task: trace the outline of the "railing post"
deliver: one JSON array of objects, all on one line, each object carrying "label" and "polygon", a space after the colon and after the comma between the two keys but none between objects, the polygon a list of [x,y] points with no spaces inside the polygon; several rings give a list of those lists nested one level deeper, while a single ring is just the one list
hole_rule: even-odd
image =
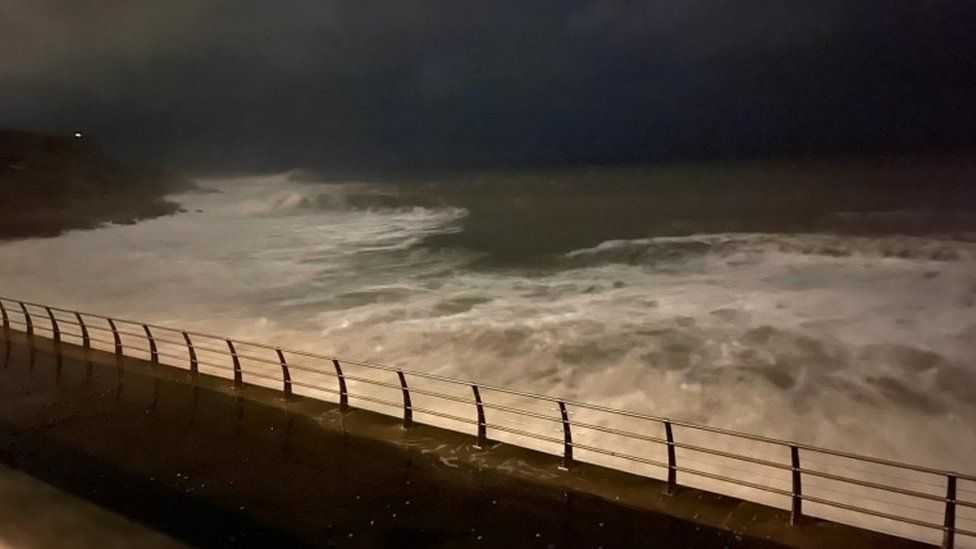
[{"label": "railing post", "polygon": [[240,361],[235,349],[233,342],[229,339],[225,339],[227,344],[232,358],[234,374],[234,388],[240,388],[243,386],[242,371]]},{"label": "railing post", "polygon": [[123,349],[121,339],[118,330],[114,321],[112,318],[107,318],[108,323],[113,334],[114,343],[115,347],[115,353],[118,357],[123,355]]},{"label": "railing post", "polygon": [[4,305],[2,300],[0,300],[0,315],[2,315],[2,322],[4,330],[8,330],[10,325],[7,311]]},{"label": "railing post", "polygon": [[790,444],[791,458],[792,480],[791,522],[792,525],[798,525],[802,517],[802,495],[801,472],[798,446]]},{"label": "railing post", "polygon": [[487,441],[486,432],[486,419],[482,400],[479,389],[477,385],[471,385],[477,409],[477,418],[478,422],[477,435],[477,440],[475,448],[482,449],[486,446]]},{"label": "railing post", "polygon": [[148,340],[150,348],[150,355],[152,363],[159,363],[159,358],[158,351],[155,340],[147,324],[143,324],[143,328]]},{"label": "railing post", "polygon": [[50,307],[44,306],[46,311],[50,322],[52,326],[52,338],[56,344],[61,342],[61,334],[59,325],[53,312]]},{"label": "railing post", "polygon": [[332,362],[334,366],[338,380],[339,385],[340,407],[340,412],[345,412],[349,410],[348,397],[348,393],[344,376],[339,361],[333,358]]},{"label": "railing post", "polygon": [[190,370],[195,377],[198,373],[198,361],[195,350],[192,343],[191,339],[189,335],[186,331],[182,331],[182,335],[185,341],[187,346],[190,364]]},{"label": "railing post", "polygon": [[287,399],[292,396],[292,383],[287,363],[281,348],[276,348],[276,352],[281,366],[283,379],[283,388]]},{"label": "railing post", "polygon": [[26,332],[28,336],[32,336],[34,332],[33,327],[33,322],[29,312],[26,305],[22,302],[20,302],[20,306],[25,317]]},{"label": "railing post", "polygon": [[402,370],[397,370],[398,377],[400,382],[403,398],[403,427],[409,427],[413,424],[412,415],[412,407],[410,395],[405,376]]},{"label": "railing post", "polygon": [[79,324],[80,329],[82,336],[83,347],[86,349],[91,349],[91,342],[89,333],[86,325],[82,316],[79,312],[75,312],[74,314]]},{"label": "railing post", "polygon": [[676,452],[671,421],[665,420],[664,424],[667,443],[668,467],[667,488],[667,493],[672,496],[675,492],[677,486],[676,481],[677,466],[676,468]]},{"label": "railing post", "polygon": [[946,501],[944,523],[944,533],[942,545],[943,549],[954,549],[956,497],[956,491],[957,477],[950,473],[947,477]]},{"label": "railing post", "polygon": [[563,462],[559,469],[567,470],[573,465],[573,443],[569,418],[565,403],[559,400],[558,404],[563,428],[564,438],[564,443]]}]

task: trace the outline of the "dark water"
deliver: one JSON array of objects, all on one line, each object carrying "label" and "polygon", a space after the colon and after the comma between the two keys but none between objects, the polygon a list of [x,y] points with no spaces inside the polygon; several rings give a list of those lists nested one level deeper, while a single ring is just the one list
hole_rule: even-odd
[{"label": "dark water", "polygon": [[[976,156],[926,157],[903,157],[750,162],[668,166],[599,167],[520,171],[490,171],[393,177],[392,193],[365,194],[349,199],[348,205],[365,208],[416,206],[433,207],[456,206],[468,209],[462,231],[427,239],[432,246],[457,246],[488,253],[493,262],[510,263],[532,262],[609,240],[661,236],[684,236],[699,233],[748,232],[788,233],[823,232],[851,235],[941,235],[953,239],[972,240],[976,233]],[[322,178],[303,173],[294,179],[312,181]],[[376,179],[389,185],[390,176]]]}]

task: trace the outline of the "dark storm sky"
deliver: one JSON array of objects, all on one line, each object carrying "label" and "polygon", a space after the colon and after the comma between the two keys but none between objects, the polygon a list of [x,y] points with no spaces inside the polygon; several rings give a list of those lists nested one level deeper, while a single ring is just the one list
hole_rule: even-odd
[{"label": "dark storm sky", "polygon": [[178,168],[201,170],[419,165],[653,161],[672,158],[974,148],[976,137],[976,1],[775,0],[614,2],[326,0],[0,0],[0,125],[60,131],[84,129],[114,153]]}]

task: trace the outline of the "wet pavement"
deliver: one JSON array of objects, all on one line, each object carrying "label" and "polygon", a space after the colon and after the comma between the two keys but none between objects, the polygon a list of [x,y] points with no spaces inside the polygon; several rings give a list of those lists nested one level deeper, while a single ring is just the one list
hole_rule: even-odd
[{"label": "wet pavement", "polygon": [[0,466],[0,536],[0,548],[33,549],[68,549],[80,547],[119,548],[140,547],[144,549],[179,549],[185,545],[146,526],[139,524],[78,497],[57,489],[22,472]]}]

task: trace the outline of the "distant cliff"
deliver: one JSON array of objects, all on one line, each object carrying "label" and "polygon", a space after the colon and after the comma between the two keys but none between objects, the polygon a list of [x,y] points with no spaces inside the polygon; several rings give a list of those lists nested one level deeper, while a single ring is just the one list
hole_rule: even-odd
[{"label": "distant cliff", "polygon": [[53,236],[70,229],[93,228],[105,223],[132,223],[138,220],[172,214],[178,211],[179,206],[163,199],[166,194],[191,188],[192,184],[153,169],[123,165],[105,157],[83,136],[60,136],[42,135],[24,131],[0,129],[0,239],[36,236]]}]

